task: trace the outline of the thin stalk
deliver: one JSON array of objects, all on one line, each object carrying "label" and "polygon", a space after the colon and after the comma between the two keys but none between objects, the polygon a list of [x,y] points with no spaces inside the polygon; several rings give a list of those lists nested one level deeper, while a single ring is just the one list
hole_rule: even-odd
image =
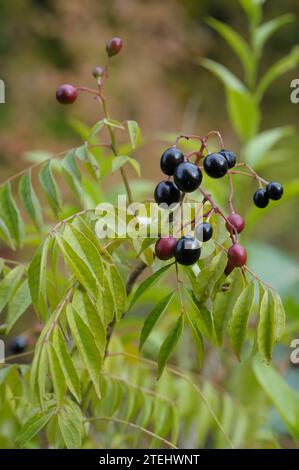
[{"label": "thin stalk", "polygon": [[[130,205],[133,201],[132,192],[130,186],[129,181],[127,177],[125,169],[121,166],[120,171],[127,194]],[[110,136],[111,142],[111,147],[113,152],[115,156],[118,156],[117,148],[116,143],[116,139],[114,131],[112,127],[108,125],[108,131]],[[110,119],[110,117],[108,109],[106,100],[103,95],[102,92],[101,87],[98,95],[100,99],[103,109],[104,115],[106,119]]]},{"label": "thin stalk", "polygon": [[176,446],[166,439],[156,434],[141,426],[131,422],[117,418],[111,417],[93,417],[85,420],[85,422],[101,421],[105,421],[110,422],[126,425],[144,433],[162,442],[169,447],[173,449],[179,449]]}]

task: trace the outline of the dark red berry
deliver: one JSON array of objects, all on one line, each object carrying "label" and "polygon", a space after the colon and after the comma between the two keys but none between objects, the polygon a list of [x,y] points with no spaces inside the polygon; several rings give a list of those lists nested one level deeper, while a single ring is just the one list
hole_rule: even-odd
[{"label": "dark red berry", "polygon": [[264,208],[268,205],[269,201],[269,196],[266,190],[261,188],[262,189],[258,189],[254,194],[253,199],[255,205],[259,208]]},{"label": "dark red berry", "polygon": [[238,244],[234,244],[229,248],[228,253],[228,260],[232,267],[241,267],[245,265],[247,260],[247,253],[244,247]]},{"label": "dark red berry", "polygon": [[245,221],[241,215],[236,213],[233,213],[227,218],[226,227],[228,231],[232,234],[236,233],[235,232],[234,228],[236,229],[237,233],[241,233],[243,230],[245,226]]},{"label": "dark red berry", "polygon": [[200,241],[205,242],[209,241],[212,237],[213,233],[213,229],[210,223],[206,222],[199,224],[196,228],[195,234],[196,238]]},{"label": "dark red berry", "polygon": [[236,155],[234,152],[227,150],[223,149],[218,153],[223,156],[224,156],[227,161],[228,167],[228,168],[232,168],[235,166],[236,162]]},{"label": "dark red berry", "polygon": [[157,257],[161,260],[167,260],[171,259],[174,255],[177,242],[177,239],[173,237],[163,237],[158,240],[157,241],[155,245],[155,253]]},{"label": "dark red berry", "polygon": [[174,180],[179,189],[184,192],[192,192],[196,190],[200,186],[202,179],[202,172],[195,164],[187,162],[179,164],[175,170],[174,175]]},{"label": "dark red berry", "polygon": [[106,45],[106,50],[109,57],[111,57],[118,54],[121,50],[123,45],[123,42],[121,38],[117,37],[114,37],[109,40],[108,41]]},{"label": "dark red berry", "polygon": [[233,271],[234,267],[228,259],[226,267],[224,271],[224,274],[227,276]]},{"label": "dark red berry", "polygon": [[187,266],[192,265],[199,259],[201,252],[199,241],[193,238],[189,237],[183,237],[178,240],[175,250],[175,255],[176,261],[180,264]]},{"label": "dark red berry", "polygon": [[102,67],[98,66],[99,67],[95,67],[92,72],[93,77],[97,79],[98,78],[102,77],[104,73],[104,69]]},{"label": "dark red berry", "polygon": [[184,162],[184,156],[182,152],[178,149],[174,147],[170,147],[162,154],[160,164],[161,169],[164,174],[169,175],[169,176],[174,174],[175,170],[179,164]]},{"label": "dark red berry", "polygon": [[77,89],[73,86],[69,84],[64,84],[60,86],[59,86],[56,91],[56,98],[59,103],[64,105],[71,104],[76,100],[77,96]]},{"label": "dark red berry", "polygon": [[266,187],[266,189],[268,196],[271,200],[278,200],[282,197],[283,193],[283,188],[281,184],[277,182],[270,182]]},{"label": "dark red berry", "polygon": [[157,186],[154,193],[155,200],[159,205],[162,204],[169,206],[180,201],[180,197],[181,193],[177,187],[173,182],[169,181],[161,181]]},{"label": "dark red berry", "polygon": [[209,154],[204,160],[203,165],[207,175],[213,178],[220,178],[224,176],[227,172],[228,170],[228,164],[227,160],[224,156],[219,153],[215,153],[213,154]]},{"label": "dark red berry", "polygon": [[27,344],[28,342],[26,337],[24,336],[18,336],[14,338],[13,338],[9,344],[9,350],[14,354],[19,354],[24,352],[27,346]]}]

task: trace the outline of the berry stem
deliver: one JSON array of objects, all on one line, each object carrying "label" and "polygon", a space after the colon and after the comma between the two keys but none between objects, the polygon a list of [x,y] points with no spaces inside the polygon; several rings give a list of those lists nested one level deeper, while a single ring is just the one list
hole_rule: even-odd
[{"label": "berry stem", "polygon": [[[120,171],[127,194],[130,205],[133,201],[133,199],[131,190],[128,178],[127,177],[125,169],[121,166]],[[104,115],[106,119],[110,119],[110,117],[108,109],[106,100],[102,93],[102,87],[103,83],[102,81],[100,85],[99,83],[99,91],[98,95],[103,109]],[[118,156],[117,148],[116,143],[116,139],[114,131],[112,127],[108,125],[108,131],[110,136],[111,142],[111,148],[115,156]]]},{"label": "berry stem", "polygon": [[85,92],[95,95],[93,96],[98,96],[98,91],[90,88],[88,87],[81,86],[76,88],[77,90],[77,91],[81,92]]},{"label": "berry stem", "polygon": [[221,133],[218,131],[213,131],[215,130],[211,131],[207,134],[206,139],[207,141],[211,135],[216,135],[218,137],[221,147],[221,149],[224,149],[224,143]]},{"label": "berry stem", "polygon": [[[260,187],[262,187],[262,183],[267,184],[268,184],[268,182],[257,174],[250,165],[247,164],[243,162],[241,162],[234,165],[237,167],[245,167],[251,174],[259,183]],[[246,173],[243,173],[243,172],[239,174],[242,174],[248,176],[250,176]]]},{"label": "berry stem", "polygon": [[228,172],[229,185],[230,187],[229,200],[228,200],[231,213],[232,214],[236,213],[233,205],[233,197],[234,191],[232,178],[231,173]]},{"label": "berry stem", "polygon": [[180,303],[181,309],[181,315],[183,315],[185,311],[184,306],[181,290],[180,285],[181,282],[179,278],[178,268],[178,264],[179,263],[175,262],[175,270],[176,274],[177,288],[179,296]]},{"label": "berry stem", "polygon": [[220,215],[232,229],[232,233],[230,235],[231,238],[233,243],[237,243],[238,234],[236,229],[233,225],[218,206],[216,205],[214,201],[211,197],[203,188],[199,188],[199,190],[202,194],[203,195],[205,200],[210,202],[215,213]]},{"label": "berry stem", "polygon": [[265,285],[265,287],[274,291],[275,289],[268,283],[262,279],[255,273],[249,268],[246,265],[242,268],[244,269],[250,273],[252,277],[253,277],[258,281]]}]

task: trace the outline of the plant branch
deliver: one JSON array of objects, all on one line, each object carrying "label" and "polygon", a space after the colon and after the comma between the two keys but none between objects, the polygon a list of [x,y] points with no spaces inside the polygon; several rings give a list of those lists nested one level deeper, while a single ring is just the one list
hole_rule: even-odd
[{"label": "plant branch", "polygon": [[[123,181],[127,194],[130,205],[133,201],[132,192],[130,186],[129,181],[127,177],[125,169],[121,166],[120,171]],[[99,85],[99,91],[98,95],[103,109],[104,115],[106,119],[110,119],[110,117],[108,109],[106,100],[102,92],[102,85]],[[116,144],[116,140],[114,131],[112,127],[108,125],[108,131],[110,136],[111,142],[111,147],[113,152],[115,156],[118,156],[117,148]]]},{"label": "plant branch", "polygon": [[114,422],[115,423],[126,425],[133,428],[138,430],[162,442],[166,445],[173,449],[179,449],[176,446],[166,439],[156,434],[141,426],[136,424],[129,421],[123,420],[119,418],[111,417],[93,417],[85,420],[85,422],[102,421]]}]

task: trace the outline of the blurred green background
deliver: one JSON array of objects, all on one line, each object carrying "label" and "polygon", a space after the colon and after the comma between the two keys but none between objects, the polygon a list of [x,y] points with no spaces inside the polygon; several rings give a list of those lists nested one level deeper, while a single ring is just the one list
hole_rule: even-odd
[{"label": "blurred green background", "polygon": [[[238,3],[221,0],[184,1],[174,0],[157,1],[119,0],[14,0],[10,2],[0,2],[0,74],[6,85],[6,104],[0,106],[0,169],[2,178],[29,164],[24,159],[24,152],[35,149],[56,152],[80,142],[73,124],[76,119],[91,125],[98,119],[98,108],[90,96],[81,96],[73,107],[60,108],[54,98],[55,88],[64,82],[93,87],[94,81],[90,73],[94,66],[103,64],[105,60],[104,44],[111,35],[120,35],[124,40],[125,46],[122,54],[114,60],[107,88],[112,115],[120,119],[128,118],[138,120],[145,136],[151,136],[150,142],[139,153],[144,177],[158,179],[160,173],[159,166],[160,146],[154,144],[158,131],[183,132],[204,134],[212,129],[221,129],[226,145],[238,151],[240,144],[229,123],[222,88],[214,77],[195,62],[200,57],[209,57],[224,64],[237,75],[241,70],[238,60],[225,43],[204,21],[210,15],[229,24],[248,38],[246,18]],[[297,203],[291,202],[276,208],[275,217],[269,216],[255,227],[258,237],[282,248],[298,261],[297,238],[298,228]],[[299,75],[299,68],[286,74],[274,83],[266,94],[262,107],[263,114],[262,129],[285,125],[297,126],[299,106],[290,103],[290,81]],[[277,32],[266,46],[262,62],[261,73],[276,60],[287,54],[299,40],[298,22],[294,21]],[[268,168],[266,177],[286,180],[298,173],[297,138],[290,139],[286,146],[283,142],[284,160],[280,165]],[[265,20],[287,12],[299,14],[299,3],[293,0],[283,2],[269,1],[264,4]]]},{"label": "blurred green background", "polygon": [[[1,180],[29,165],[25,155],[30,150],[42,150],[55,153],[80,144],[82,140],[78,134],[78,121],[91,126],[100,118],[100,109],[90,95],[82,95],[72,107],[61,107],[55,100],[55,89],[62,83],[94,87],[92,68],[105,64],[106,56],[104,45],[107,39],[116,35],[124,39],[123,51],[112,63],[110,77],[106,87],[112,117],[119,120],[134,119],[140,124],[146,143],[135,153],[141,163],[143,178],[154,181],[161,179],[159,160],[163,148],[160,133],[196,133],[204,136],[210,130],[220,130],[224,138],[225,146],[240,153],[242,145],[229,120],[223,87],[216,78],[199,65],[199,58],[206,57],[223,64],[237,76],[242,77],[241,65],[229,47],[206,22],[207,17],[213,17],[228,24],[248,39],[248,23],[238,1],[212,0],[99,0],[13,0],[0,2],[0,77],[6,84],[6,103],[0,106],[0,168]],[[282,126],[293,126],[293,132],[276,144],[264,157],[265,161],[258,170],[265,179],[281,181],[287,188],[285,200],[263,212],[252,207],[251,199],[255,186],[250,181],[237,187],[235,204],[242,214],[249,214],[248,229],[241,238],[249,249],[249,266],[281,293],[286,307],[288,322],[283,346],[277,348],[275,360],[284,364],[280,370],[286,374],[288,383],[298,389],[298,369],[289,364],[290,340],[299,337],[299,303],[298,196],[299,192],[298,125],[299,105],[290,103],[291,80],[299,77],[299,66],[277,79],[267,91],[261,104],[262,118],[259,132]],[[288,12],[296,16],[294,20],[276,32],[265,47],[259,71],[259,77],[276,61],[286,56],[299,41],[298,15],[299,3],[294,0],[270,1],[264,3],[264,22]],[[225,381],[235,364],[231,357],[225,362],[227,366],[224,374],[212,355],[205,368],[204,375],[215,382]],[[113,176],[106,187],[119,184],[118,176]],[[222,191],[222,185],[216,192],[221,202],[225,201]],[[240,365],[239,374],[245,373]]]}]

